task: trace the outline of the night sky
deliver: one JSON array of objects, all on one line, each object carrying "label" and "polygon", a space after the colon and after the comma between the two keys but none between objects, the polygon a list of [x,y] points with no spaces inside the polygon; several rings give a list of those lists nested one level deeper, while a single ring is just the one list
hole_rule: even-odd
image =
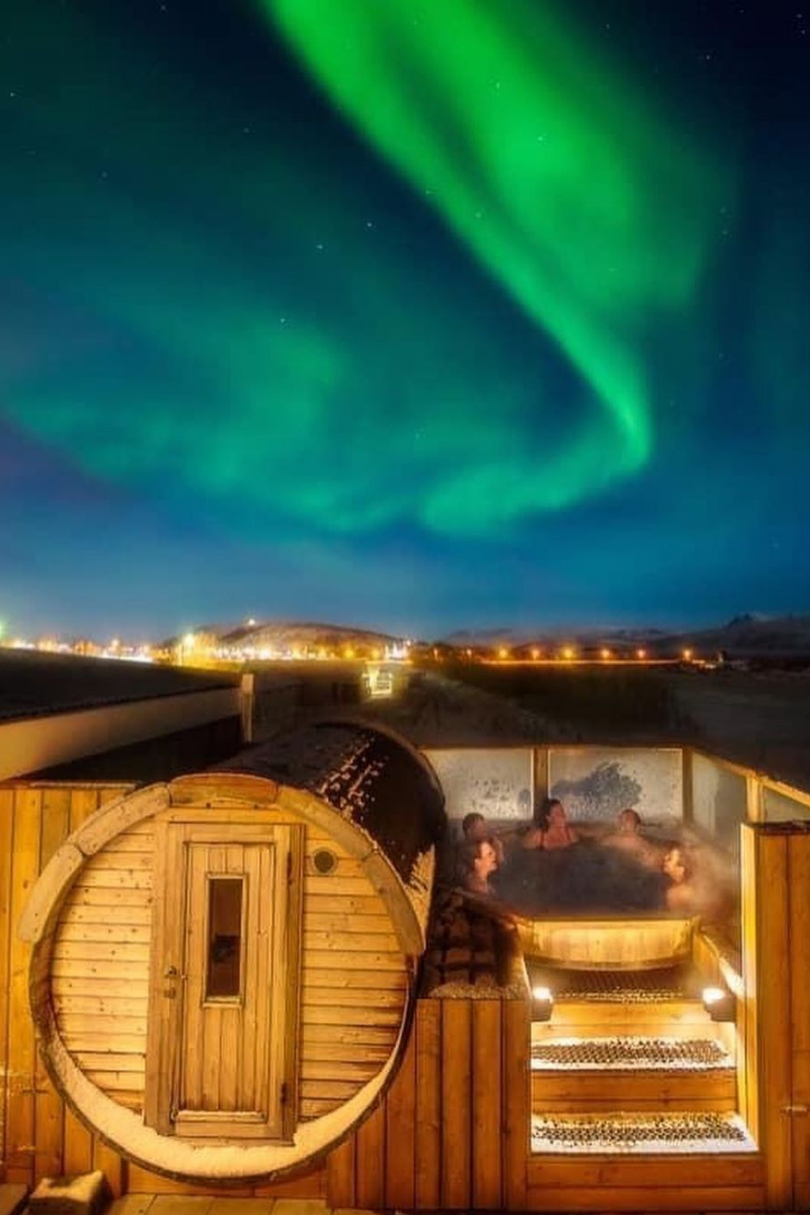
[{"label": "night sky", "polygon": [[808,610],[810,495],[810,1],[754,3],[706,0],[6,0],[0,22],[0,618],[10,630],[164,635],[206,621],[261,617],[324,619],[428,636],[466,625],[708,623],[740,612]]}]

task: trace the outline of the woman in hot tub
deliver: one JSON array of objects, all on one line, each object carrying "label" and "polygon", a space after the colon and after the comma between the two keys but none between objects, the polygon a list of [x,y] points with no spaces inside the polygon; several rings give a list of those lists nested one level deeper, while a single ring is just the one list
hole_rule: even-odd
[{"label": "woman in hot tub", "polygon": [[558,799],[547,798],[541,805],[532,822],[522,837],[521,844],[524,849],[539,849],[550,851],[567,848],[579,841],[578,833],[568,824],[565,808]]}]

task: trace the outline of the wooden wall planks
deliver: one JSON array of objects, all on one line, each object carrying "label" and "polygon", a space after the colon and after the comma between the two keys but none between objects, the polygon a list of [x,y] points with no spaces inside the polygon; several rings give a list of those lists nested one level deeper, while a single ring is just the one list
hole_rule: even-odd
[{"label": "wooden wall planks", "polygon": [[[42,1176],[91,1167],[96,1151],[94,1138],[70,1112],[66,1111],[38,1056],[28,1002],[29,947],[17,939],[15,928],[34,881],[55,850],[99,805],[119,796],[131,786],[102,785],[91,788],[56,782],[29,783],[11,782],[0,790],[0,1007],[0,1180],[32,1185]],[[109,1179],[114,1192],[122,1186],[121,1162],[117,1156],[109,1164]]]},{"label": "wooden wall planks", "polygon": [[375,1113],[327,1159],[327,1202],[334,1207],[347,1207],[431,1210],[442,1209],[501,1210],[510,1198],[514,1210],[525,1208],[528,1143],[528,1092],[529,1008],[521,1001],[458,999],[425,999],[417,1002],[408,1048],[396,1077]]}]

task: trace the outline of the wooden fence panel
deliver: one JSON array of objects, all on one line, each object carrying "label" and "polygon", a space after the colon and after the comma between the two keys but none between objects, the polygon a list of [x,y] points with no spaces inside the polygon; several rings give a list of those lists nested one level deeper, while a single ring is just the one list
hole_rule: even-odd
[{"label": "wooden fence panel", "polygon": [[436,1000],[420,1000],[417,1005],[415,1023],[417,1047],[416,1070],[416,1136],[415,1207],[421,1210],[437,1210],[441,1204],[440,1172],[441,1168],[441,1003]]},{"label": "wooden fence panel", "polygon": [[415,1198],[416,1108],[416,1062],[417,1046],[413,1022],[410,1037],[400,1066],[386,1098],[386,1154],[385,1185],[386,1207],[408,1211],[414,1207]]},{"label": "wooden fence panel", "polygon": [[[790,989],[790,1009],[792,1032],[792,1106],[797,1110],[810,1106],[810,980],[808,976],[807,953],[810,940],[810,833],[793,834],[789,842],[790,915],[789,926],[791,984]],[[791,1117],[792,1158],[794,1177],[793,1210],[810,1209],[810,1117],[797,1113]]]},{"label": "wooden fence panel", "polygon": [[15,789],[12,851],[9,1004],[7,1125],[6,1130],[6,1175],[9,1182],[31,1185],[34,1178],[35,1144],[35,1088],[36,1054],[34,1029],[28,1006],[28,972],[30,948],[18,939],[15,929],[39,871],[42,792],[37,789]]},{"label": "wooden fence panel", "polygon": [[502,1206],[501,1171],[502,1088],[501,1023],[502,1002],[498,1000],[481,1000],[472,1002],[472,1205],[479,1210],[499,1210]]},{"label": "wooden fence panel", "polygon": [[326,1181],[327,1204],[334,1209],[356,1208],[355,1163],[356,1135],[352,1134],[330,1153],[327,1160]]},{"label": "wooden fence panel", "polygon": [[471,1001],[448,999],[442,1002],[441,1092],[442,1100],[441,1133],[442,1158],[441,1179],[441,1205],[443,1209],[465,1209],[470,1205],[471,1191],[471,1114],[472,1096],[471,1073]]},{"label": "wooden fence panel", "polygon": [[758,1042],[760,1106],[760,1142],[765,1154],[767,1206],[774,1210],[788,1210],[792,1204],[792,1160],[791,1123],[785,1112],[791,1103],[791,1028],[789,950],[788,836],[782,832],[773,833],[758,827],[756,855],[756,887],[760,894],[757,918],[757,950],[760,979],[757,992]]},{"label": "wooden fence panel", "polygon": [[9,1068],[9,1023],[10,957],[12,926],[12,867],[14,812],[14,793],[12,789],[0,789],[0,1182],[4,1179],[5,1170]]},{"label": "wooden fence panel", "polygon": [[[38,1183],[43,1177],[59,1175],[63,1170],[64,1144],[64,1106],[49,1077],[37,1050],[35,1077],[35,1158],[34,1181]],[[41,809],[40,853],[38,872],[42,871],[69,833],[71,792],[68,787],[44,787],[42,792]]]},{"label": "wooden fence panel", "polygon": [[530,1126],[530,1036],[531,1026],[529,1006],[522,1001],[507,1001],[503,1008],[504,1029],[503,1036],[503,1071],[504,1129],[502,1141],[503,1151],[504,1207],[509,1210],[524,1210],[527,1202],[527,1172]]},{"label": "wooden fence panel", "polygon": [[361,1209],[371,1209],[383,1207],[385,1200],[385,1137],[386,1125],[384,1104],[380,1104],[359,1129],[356,1138],[356,1202]]}]

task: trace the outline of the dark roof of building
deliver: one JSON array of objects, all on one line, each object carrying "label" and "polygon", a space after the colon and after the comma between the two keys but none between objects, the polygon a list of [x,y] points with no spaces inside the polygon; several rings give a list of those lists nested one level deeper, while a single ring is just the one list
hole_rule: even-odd
[{"label": "dark roof of building", "polygon": [[149,664],[19,650],[0,649],[0,722],[62,713],[126,702],[234,686],[238,680],[234,675],[193,672]]},{"label": "dark roof of building", "polygon": [[321,722],[287,732],[264,744],[224,762],[223,769],[272,778],[280,783],[309,790],[366,831],[376,841],[405,883],[409,882],[419,858],[440,839],[445,827],[444,800],[439,782],[425,759],[406,741],[376,727],[358,723]]}]

